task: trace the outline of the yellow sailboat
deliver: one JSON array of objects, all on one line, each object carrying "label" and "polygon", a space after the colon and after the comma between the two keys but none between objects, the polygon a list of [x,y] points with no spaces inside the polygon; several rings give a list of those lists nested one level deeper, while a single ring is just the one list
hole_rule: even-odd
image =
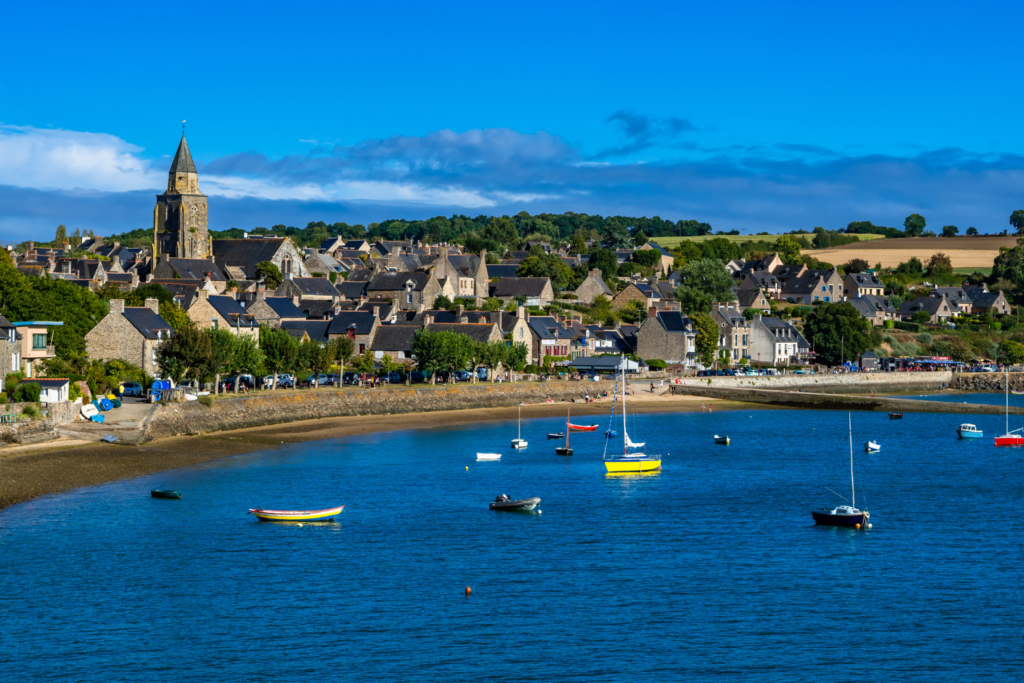
[{"label": "yellow sailboat", "polygon": [[[647,473],[661,470],[661,455],[647,455],[645,442],[636,443],[632,441],[627,430],[626,417],[626,400],[625,359],[622,355],[619,369],[621,373],[622,385],[623,451],[621,455],[608,455],[608,446],[612,432],[610,428],[606,437],[604,463],[609,474],[628,474]],[[615,406],[613,399],[612,414],[613,419]]]}]

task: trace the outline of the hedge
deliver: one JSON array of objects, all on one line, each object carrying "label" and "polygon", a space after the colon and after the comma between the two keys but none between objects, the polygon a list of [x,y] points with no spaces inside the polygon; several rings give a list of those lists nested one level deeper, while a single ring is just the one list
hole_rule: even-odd
[{"label": "hedge", "polygon": [[900,321],[894,321],[894,327],[901,330],[913,332],[920,332],[926,328],[923,325],[916,323]]}]

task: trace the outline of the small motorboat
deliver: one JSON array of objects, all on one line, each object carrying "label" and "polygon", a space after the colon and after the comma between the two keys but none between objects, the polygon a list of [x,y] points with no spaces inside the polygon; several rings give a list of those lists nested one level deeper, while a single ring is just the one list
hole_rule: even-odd
[{"label": "small motorboat", "polygon": [[80,410],[81,416],[87,420],[91,420],[92,417],[99,414],[97,407],[91,403],[87,403],[82,406]]},{"label": "small motorboat", "polygon": [[714,442],[717,444],[726,445],[730,445],[730,439],[728,435],[724,436],[714,435]]},{"label": "small motorboat", "polygon": [[890,412],[889,415],[890,420],[899,420],[903,419],[904,414],[901,410],[900,412]]},{"label": "small motorboat", "polygon": [[615,437],[619,436],[615,430],[608,430],[605,432],[605,436],[609,438]]},{"label": "small motorboat", "polygon": [[861,511],[852,506],[846,505],[842,505],[830,510],[826,509],[819,511],[813,509],[812,514],[815,523],[819,525],[858,528],[865,527],[871,515],[866,511]]},{"label": "small motorboat", "polygon": [[960,439],[975,438],[983,438],[983,430],[978,429],[974,424],[964,423],[957,429],[957,434]]},{"label": "small motorboat", "polygon": [[548,439],[561,439],[565,437],[565,433],[564,432],[561,432],[557,433],[548,433],[547,436]]},{"label": "small motorboat", "polygon": [[182,494],[180,491],[172,490],[165,490],[160,489],[156,490],[151,490],[151,498],[170,499],[181,499]]},{"label": "small motorboat", "polygon": [[338,507],[319,510],[297,511],[265,510],[260,508],[254,509],[250,509],[247,514],[251,513],[261,521],[285,521],[292,522],[315,521],[327,521],[331,519],[342,512],[344,505]]},{"label": "small motorboat", "polygon": [[483,453],[477,452],[477,461],[496,461],[501,459],[501,453]]},{"label": "small motorboat", "polygon": [[505,494],[501,494],[489,505],[489,509],[501,511],[531,511],[535,509],[542,500],[538,497],[534,497],[518,500],[511,500],[509,496]]},{"label": "small motorboat", "polygon": [[598,424],[586,425],[576,425],[571,423],[567,425],[571,431],[587,431],[592,432],[598,430]]},{"label": "small motorboat", "polygon": [[568,456],[573,456],[573,449],[569,447],[565,446],[556,447],[555,451],[557,455]]},{"label": "small motorboat", "polygon": [[865,452],[876,452],[880,451],[881,446],[876,442],[868,440],[865,445]]}]

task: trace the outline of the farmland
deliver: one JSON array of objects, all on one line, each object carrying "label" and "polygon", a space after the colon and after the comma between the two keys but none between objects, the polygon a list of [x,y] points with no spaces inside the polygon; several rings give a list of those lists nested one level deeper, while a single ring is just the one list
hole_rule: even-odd
[{"label": "farmland", "polygon": [[1014,247],[1017,237],[1010,235],[980,235],[948,238],[935,237],[887,239],[846,245],[822,250],[804,250],[803,254],[838,266],[855,258],[865,259],[872,266],[879,262],[885,268],[890,268],[915,257],[926,263],[933,254],[941,252],[949,256],[955,269],[990,269],[1001,247]]},{"label": "farmland", "polygon": [[[683,241],[703,242],[713,239],[723,239],[737,243],[756,241],[773,242],[780,236],[776,234],[768,234],[764,235],[715,235],[693,236],[663,236],[655,237],[650,240],[666,248],[672,248],[679,245]],[[856,237],[863,241],[867,241],[883,239],[884,235],[870,234],[857,234],[851,236]],[[813,234],[793,235],[793,237],[805,237],[812,240]]]}]

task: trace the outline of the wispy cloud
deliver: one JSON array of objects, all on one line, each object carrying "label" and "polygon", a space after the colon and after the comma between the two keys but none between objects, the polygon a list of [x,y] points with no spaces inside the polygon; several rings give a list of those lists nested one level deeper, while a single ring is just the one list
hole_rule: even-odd
[{"label": "wispy cloud", "polygon": [[[1024,157],[1010,154],[981,155],[950,147],[903,156],[855,155],[799,143],[698,149],[693,157],[648,163],[616,161],[616,154],[590,156],[553,134],[486,129],[461,132],[442,130],[419,136],[397,136],[346,146],[322,147],[276,160],[254,151],[230,155],[200,165],[200,188],[210,196],[211,226],[219,229],[281,223],[296,225],[315,219],[366,222],[392,217],[420,218],[440,214],[574,211],[703,219],[717,228],[753,232],[841,226],[852,220],[871,220],[882,225],[899,225],[908,213],[921,212],[935,225],[975,226],[982,230],[1003,230],[1011,210],[1023,207]],[[58,222],[107,234],[149,225],[154,193],[165,185],[167,159],[147,160],[140,149],[112,135],[0,126],[0,231],[7,239],[23,239],[36,234],[49,234]],[[612,118],[631,142],[621,147],[664,146],[690,129],[690,123],[617,112]]]},{"label": "wispy cloud", "polygon": [[687,120],[673,117],[667,118],[660,118],[638,113],[624,109],[616,112],[607,118],[606,122],[612,123],[619,127],[626,140],[625,144],[605,149],[594,155],[598,159],[626,156],[659,145],[664,145],[673,141],[682,133],[696,130],[695,126]]}]

